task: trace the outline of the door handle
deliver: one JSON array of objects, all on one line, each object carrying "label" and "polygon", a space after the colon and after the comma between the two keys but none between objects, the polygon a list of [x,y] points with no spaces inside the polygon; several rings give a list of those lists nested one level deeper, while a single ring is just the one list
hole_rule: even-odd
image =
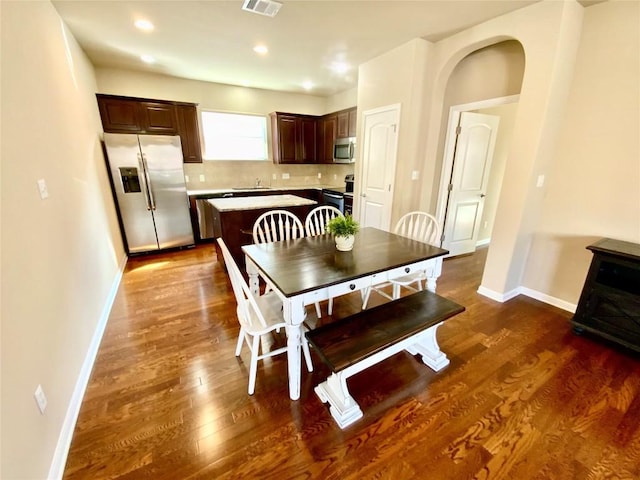
[{"label": "door handle", "polygon": [[480,194],[480,197],[483,198],[487,195],[484,194]]},{"label": "door handle", "polygon": [[146,156],[143,152],[142,157],[142,161],[144,169],[146,182],[147,184],[147,189],[149,194],[149,198],[152,210],[156,210],[156,206],[149,175],[148,170],[146,159]]},{"label": "door handle", "polygon": [[148,183],[147,185],[148,178],[145,166],[142,159],[142,156],[138,152],[137,157],[139,163],[139,167],[142,173],[144,190],[143,194],[145,201],[148,212],[151,208],[148,191]]}]

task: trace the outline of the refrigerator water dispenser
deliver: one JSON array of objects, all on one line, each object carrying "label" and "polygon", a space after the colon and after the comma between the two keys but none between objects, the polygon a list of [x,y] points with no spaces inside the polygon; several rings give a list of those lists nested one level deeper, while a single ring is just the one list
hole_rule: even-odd
[{"label": "refrigerator water dispenser", "polygon": [[141,188],[137,168],[123,167],[119,168],[124,193],[141,193]]}]

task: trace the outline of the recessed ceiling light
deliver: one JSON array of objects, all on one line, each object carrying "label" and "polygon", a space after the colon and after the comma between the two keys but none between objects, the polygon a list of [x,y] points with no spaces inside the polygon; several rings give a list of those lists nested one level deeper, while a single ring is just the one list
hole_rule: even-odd
[{"label": "recessed ceiling light", "polygon": [[156,61],[155,57],[145,54],[140,56],[141,60],[146,63],[153,63]]},{"label": "recessed ceiling light", "polygon": [[154,25],[149,21],[144,19],[140,19],[135,21],[134,25],[139,29],[145,31],[151,31],[154,29]]},{"label": "recessed ceiling light", "polygon": [[257,53],[263,55],[267,53],[268,53],[268,48],[264,45],[257,45],[252,49]]},{"label": "recessed ceiling light", "polygon": [[331,67],[332,70],[337,73],[342,74],[346,73],[349,69],[350,68],[348,64],[346,62],[342,62],[338,61],[339,62],[334,62]]},{"label": "recessed ceiling light", "polygon": [[304,81],[302,85],[305,90],[311,90],[314,86],[313,82],[312,82],[308,80],[306,81]]}]

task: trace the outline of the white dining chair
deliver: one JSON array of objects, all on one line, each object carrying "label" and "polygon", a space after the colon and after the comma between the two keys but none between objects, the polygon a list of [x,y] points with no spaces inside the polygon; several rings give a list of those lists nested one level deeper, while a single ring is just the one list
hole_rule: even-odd
[{"label": "white dining chair", "polygon": [[286,210],[271,210],[259,216],[254,223],[252,233],[254,243],[267,243],[284,240],[300,238],[304,236],[304,230],[303,225],[296,215]]},{"label": "white dining chair", "polygon": [[[307,236],[312,236],[324,234],[326,233],[326,226],[329,221],[334,218],[343,216],[342,212],[337,208],[329,205],[324,205],[315,208],[309,212],[305,219],[305,231]],[[328,300],[328,314],[332,316],[333,300],[331,296]],[[319,303],[315,303],[316,313],[318,318],[321,318],[321,309]]]},{"label": "white dining chair", "polygon": [[[261,348],[261,337],[286,327],[282,309],[282,302],[276,294],[272,292],[256,297],[251,292],[249,287],[222,238],[217,238],[222,253],[237,303],[237,315],[240,325],[240,329],[235,352],[235,356],[240,356],[243,344],[247,344],[251,352],[248,390],[249,396],[254,393],[257,374],[257,361],[287,352],[287,346],[272,351],[260,353]],[[309,347],[301,324],[301,345],[308,371],[313,371]]]},{"label": "white dining chair", "polygon": [[[395,234],[415,240],[433,245],[437,245],[440,239],[440,234],[441,230],[436,218],[426,212],[415,211],[405,214],[397,223],[394,230]],[[389,280],[389,281],[366,289],[363,296],[363,302],[362,309],[366,308],[371,291],[378,293],[388,299],[392,300],[400,298],[401,292],[401,288],[403,287],[415,292],[419,291],[423,289],[423,281],[427,281],[428,273],[425,269],[420,271]],[[392,287],[392,296],[389,295],[382,289],[391,285]],[[442,258],[437,258],[433,262],[442,262]]]},{"label": "white dining chair", "polygon": [[305,225],[304,223],[305,231],[307,236],[313,236],[327,233],[326,232],[326,224],[332,219],[336,217],[343,216],[342,212],[336,207],[328,205],[324,205],[315,208],[309,212],[305,219]]},{"label": "white dining chair", "polygon": [[[291,212],[284,210],[271,210],[263,214],[254,222],[252,234],[254,243],[258,244],[300,238],[304,236],[304,228],[302,222]],[[317,317],[321,318],[321,310],[319,305],[316,301],[315,305]],[[265,289],[265,293],[270,292],[270,286],[266,284]]]}]

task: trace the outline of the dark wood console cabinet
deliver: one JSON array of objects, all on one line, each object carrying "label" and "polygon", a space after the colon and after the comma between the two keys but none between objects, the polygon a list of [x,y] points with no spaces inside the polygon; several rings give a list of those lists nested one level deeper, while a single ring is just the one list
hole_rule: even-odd
[{"label": "dark wood console cabinet", "polygon": [[181,139],[184,163],[202,163],[200,139],[197,118],[197,104],[101,94],[96,94],[97,100],[104,131],[112,133],[154,134],[179,135]]},{"label": "dark wood console cabinet", "polygon": [[574,317],[572,321],[576,333],[588,331],[640,352],[640,245],[618,240],[604,238],[586,248],[593,252],[593,257]]}]

